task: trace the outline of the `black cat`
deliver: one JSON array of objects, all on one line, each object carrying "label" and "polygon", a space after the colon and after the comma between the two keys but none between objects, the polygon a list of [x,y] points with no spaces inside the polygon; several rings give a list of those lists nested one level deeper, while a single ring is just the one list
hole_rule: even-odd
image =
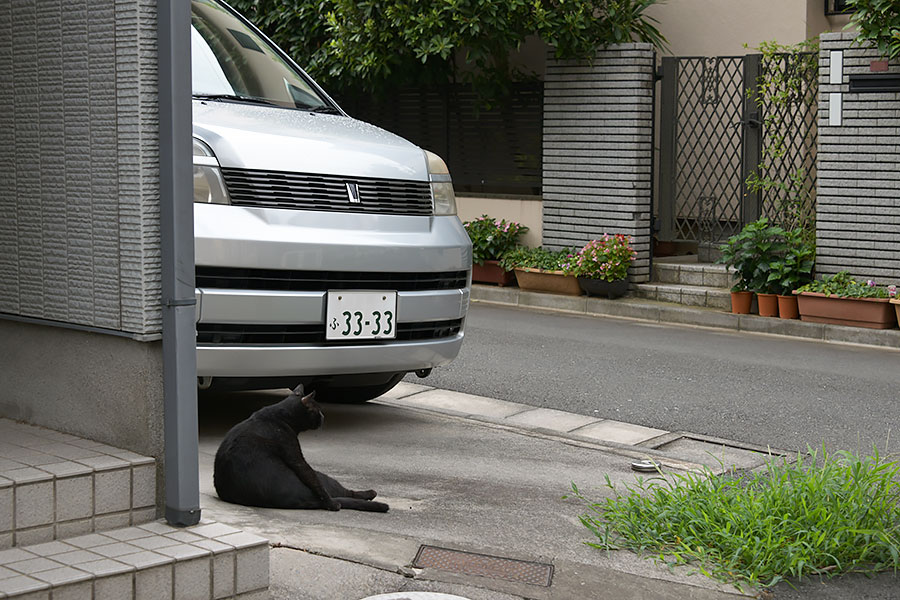
[{"label": "black cat", "polygon": [[389,505],[371,500],[377,495],[374,490],[350,491],[334,479],[313,469],[303,457],[298,439],[298,432],[320,428],[324,419],[318,404],[314,401],[315,392],[304,397],[301,384],[287,398],[276,404],[259,409],[248,418],[231,428],[218,448],[214,464],[214,486],[219,497],[228,502],[250,506],[274,508],[341,510],[341,508],[380,512],[388,511]]}]

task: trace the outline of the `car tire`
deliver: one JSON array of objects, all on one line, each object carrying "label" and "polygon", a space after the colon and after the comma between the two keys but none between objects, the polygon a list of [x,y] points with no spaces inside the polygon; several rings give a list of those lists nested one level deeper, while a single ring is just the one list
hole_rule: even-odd
[{"label": "car tire", "polygon": [[341,404],[361,404],[378,397],[395,387],[404,377],[406,373],[397,373],[386,382],[381,384],[346,387],[330,384],[315,386],[316,398],[318,402]]}]

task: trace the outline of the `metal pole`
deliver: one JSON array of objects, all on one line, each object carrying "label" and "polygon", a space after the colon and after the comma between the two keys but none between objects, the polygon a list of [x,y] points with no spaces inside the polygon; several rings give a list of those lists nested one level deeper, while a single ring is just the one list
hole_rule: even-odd
[{"label": "metal pole", "polygon": [[658,213],[660,223],[659,240],[670,241],[675,238],[674,220],[675,216],[675,155],[676,149],[675,140],[677,123],[676,118],[677,112],[676,108],[678,85],[678,59],[674,57],[663,57],[661,69],[660,128],[660,144]]},{"label": "metal pole", "polygon": [[171,525],[184,526],[196,524],[200,520],[196,370],[195,295],[191,133],[192,129],[190,61],[184,58],[190,56],[190,3],[184,0],[158,0],[158,19],[160,186],[164,396],[165,475],[166,519]]},{"label": "metal pole", "polygon": [[751,191],[746,182],[750,175],[757,172],[761,157],[761,148],[762,118],[759,104],[759,79],[762,69],[762,54],[754,54],[745,56],[743,60],[743,73],[744,101],[742,121],[742,149],[741,162],[742,166],[741,195],[741,209],[742,226],[758,219],[762,215],[761,196],[760,191]]}]

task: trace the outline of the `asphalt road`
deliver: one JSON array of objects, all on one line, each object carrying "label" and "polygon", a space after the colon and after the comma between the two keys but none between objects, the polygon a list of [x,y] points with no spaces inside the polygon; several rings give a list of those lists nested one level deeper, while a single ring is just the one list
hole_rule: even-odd
[{"label": "asphalt road", "polygon": [[868,453],[876,446],[881,453],[897,454],[900,447],[900,351],[760,335],[543,312],[475,303],[468,314],[465,343],[457,360],[423,380],[411,375],[406,380],[461,392],[606,418],[672,431],[686,431],[787,450],[804,450],[809,446]]}]

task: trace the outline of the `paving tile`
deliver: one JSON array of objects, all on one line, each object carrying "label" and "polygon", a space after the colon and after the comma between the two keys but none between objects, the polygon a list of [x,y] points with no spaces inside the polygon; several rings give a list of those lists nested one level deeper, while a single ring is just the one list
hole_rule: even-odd
[{"label": "paving tile", "polygon": [[131,523],[131,516],[129,511],[111,514],[97,515],[94,519],[94,529],[97,531],[101,531],[106,532],[112,530],[128,527]]},{"label": "paving tile", "polygon": [[21,561],[38,557],[37,555],[29,551],[19,548],[12,548],[10,549],[0,551],[0,564],[4,564]]},{"label": "paving tile", "polygon": [[139,508],[155,506],[156,500],[156,470],[155,463],[149,463],[151,464],[132,467],[132,507]]},{"label": "paving tile", "polygon": [[84,465],[92,467],[96,471],[116,469],[126,469],[130,467],[130,465],[127,461],[108,455],[98,454],[97,456],[77,459],[78,462]]},{"label": "paving tile", "polygon": [[143,569],[172,564],[175,560],[174,558],[158,553],[145,550],[135,553],[122,556],[116,558],[117,561],[133,566],[138,569]]},{"label": "paving tile", "polygon": [[52,542],[29,546],[28,551],[40,556],[49,557],[54,555],[77,550],[77,548],[62,541],[52,541]]},{"label": "paving tile", "polygon": [[140,509],[133,509],[131,512],[131,525],[140,525],[155,521],[158,517],[156,507]]},{"label": "paving tile", "polygon": [[58,522],[56,525],[56,537],[59,539],[66,539],[87,534],[93,531],[93,520],[89,518],[64,522]]},{"label": "paving tile", "polygon": [[56,479],[57,520],[64,521],[87,518],[93,514],[93,487],[94,481],[91,475],[74,476]]},{"label": "paving tile", "polygon": [[92,547],[91,551],[104,557],[109,558],[116,558],[130,554],[134,554],[142,551],[142,549],[136,546],[123,542],[116,542],[111,544]]},{"label": "paving tile", "polygon": [[167,565],[142,570],[135,573],[135,600],[173,600],[173,569],[171,565]]},{"label": "paving tile", "polygon": [[235,550],[232,546],[210,539],[203,539],[199,541],[191,544],[205,549],[215,554],[219,554],[228,552],[232,552]]},{"label": "paving tile", "polygon": [[93,585],[92,581],[87,581],[73,584],[69,584],[63,587],[55,587],[53,590],[53,600],[83,600],[91,598],[93,591]]},{"label": "paving tile", "polygon": [[202,536],[196,535],[191,532],[185,531],[178,531],[178,532],[166,535],[165,537],[184,543],[192,543],[200,541],[204,539]]},{"label": "paving tile", "polygon": [[98,533],[93,533],[86,535],[66,539],[66,543],[82,549],[87,549],[112,543],[117,540]]},{"label": "paving tile", "polygon": [[211,594],[210,580],[211,568],[211,561],[208,557],[175,563],[174,570],[174,596],[180,600],[207,600]]},{"label": "paving tile", "polygon": [[666,433],[666,431],[610,420],[607,420],[591,424],[570,433],[598,440],[627,444],[636,444]]},{"label": "paving tile", "polygon": [[223,598],[227,598],[232,596],[234,592],[235,574],[235,560],[236,552],[232,551],[224,554],[216,555],[213,560],[213,598],[217,600]]},{"label": "paving tile", "polygon": [[13,526],[13,491],[12,487],[6,487],[4,488],[0,488],[0,532],[12,531]]},{"label": "paving tile", "polygon": [[27,593],[45,590],[49,590],[51,584],[24,575],[20,575],[15,577],[0,580],[0,594],[5,594],[9,596],[20,595]]},{"label": "paving tile", "polygon": [[20,546],[29,546],[49,542],[55,539],[55,530],[53,525],[47,525],[25,529],[19,529],[15,531],[14,536],[15,545]]},{"label": "paving tile", "polygon": [[536,408],[508,417],[504,422],[514,425],[547,429],[562,432],[567,432],[597,421],[597,418],[546,408]]},{"label": "paving tile", "polygon": [[[85,581],[91,581],[92,575],[82,570],[67,566],[63,566],[57,568],[39,572],[30,575],[38,580],[46,582],[54,586],[60,586]],[[54,600],[56,600],[56,592],[54,589]]]},{"label": "paving tile", "polygon": [[165,547],[169,547],[182,544],[176,540],[173,540],[164,536],[155,535],[151,537],[137,539],[129,541],[131,544],[147,550],[153,550],[155,551]]},{"label": "paving tile", "polygon": [[269,583],[269,547],[265,546],[238,550],[236,558],[236,578],[235,585],[237,594],[267,587]]},{"label": "paving tile", "polygon": [[39,572],[59,568],[63,565],[53,560],[43,557],[38,557],[15,562],[5,563],[6,567],[25,575],[30,575]]},{"label": "paving tile", "polygon": [[77,460],[91,457],[98,456],[97,452],[68,443],[59,442],[43,445],[42,450],[47,453],[63,459],[72,460]]},{"label": "paving tile", "polygon": [[458,414],[468,414],[499,418],[508,417],[522,411],[521,405],[462,393],[436,389],[397,401],[400,403],[411,406],[420,406],[424,408],[446,410]]},{"label": "paving tile", "polygon": [[44,481],[45,482],[52,481],[53,476],[49,473],[32,467],[26,467],[24,468],[11,470],[0,473],[0,476],[10,480],[19,485]]},{"label": "paving tile", "polygon": [[139,526],[140,528],[153,533],[162,535],[174,533],[182,530],[182,529],[171,526],[159,520],[151,523],[144,524]]},{"label": "paving tile", "polygon": [[133,571],[134,567],[115,560],[105,558],[100,560],[81,563],[77,564],[77,568],[88,572],[97,577],[103,577],[125,573],[129,573]]},{"label": "paving tile", "polygon": [[12,577],[18,576],[21,574],[11,570],[3,566],[0,566],[0,579],[6,579]]},{"label": "paving tile", "polygon": [[97,561],[103,559],[102,556],[87,550],[75,550],[75,551],[54,555],[53,560],[69,566],[76,566],[83,563]]},{"label": "paving tile", "polygon": [[0,454],[0,473],[11,470],[19,469],[28,467],[26,465],[17,461],[4,457]]},{"label": "paving tile", "polygon": [[15,522],[18,529],[50,524],[54,522],[54,488],[52,480],[42,482],[17,485],[15,489]]},{"label": "paving tile", "polygon": [[134,597],[133,578],[130,574],[99,578],[94,581],[94,591],[93,600],[122,600]]},{"label": "paving tile", "polygon": [[215,523],[204,524],[185,529],[189,532],[199,536],[210,538],[218,537],[235,533],[239,533],[241,530],[225,524],[213,522]]},{"label": "paving tile", "polygon": [[188,560],[203,557],[207,557],[211,555],[211,551],[200,547],[188,544],[180,544],[163,547],[156,550],[157,553],[174,558],[176,560]]},{"label": "paving tile", "polygon": [[111,531],[107,531],[103,534],[109,537],[121,541],[128,541],[141,538],[152,537],[153,533],[139,527],[130,527]]},{"label": "paving tile", "polygon": [[94,494],[94,505],[95,515],[125,511],[129,510],[131,506],[131,482],[130,469],[126,468],[112,470],[95,473]]}]

